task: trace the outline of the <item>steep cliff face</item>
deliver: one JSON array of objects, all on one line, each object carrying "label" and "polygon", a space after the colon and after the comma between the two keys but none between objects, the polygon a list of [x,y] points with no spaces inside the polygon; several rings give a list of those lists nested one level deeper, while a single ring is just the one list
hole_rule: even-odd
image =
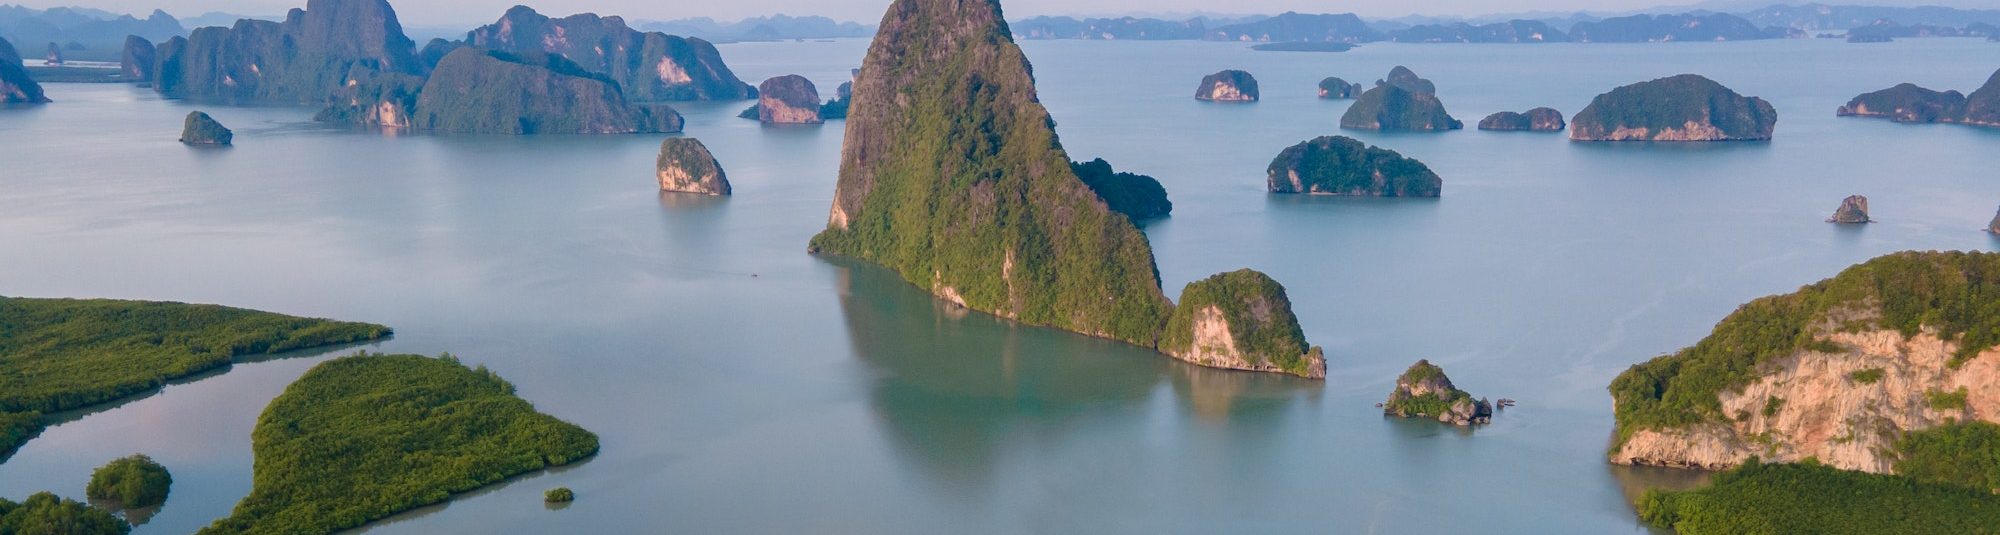
[{"label": "steep cliff face", "polygon": [[619,84],[628,98],[638,101],[675,100],[732,100],[756,97],[756,90],[736,77],[711,43],[700,39],[672,36],[657,32],[640,32],[629,28],[621,17],[602,17],[588,12],[554,20],[524,6],[515,6],[493,24],[470,31],[466,39],[468,45],[519,54],[542,53],[560,55],[590,71],[608,76]]},{"label": "steep cliff face", "polygon": [[1047,112],[1038,102],[1029,64],[1013,40],[995,0],[897,0],[889,7],[854,84],[839,179],[827,229],[812,240],[811,251],[880,263],[943,299],[1014,320],[1153,347],[1172,307],[1162,293],[1147,240],[1127,218],[1110,210],[1073,172]]},{"label": "steep cliff face", "polygon": [[557,55],[520,56],[468,47],[448,53],[419,92],[411,118],[412,128],[457,133],[527,134],[602,134],[679,132],[682,118],[666,106],[635,106],[625,100],[616,82],[602,75],[587,72]]},{"label": "steep cliff face", "polygon": [[1297,193],[1321,195],[1403,197],[1439,197],[1441,192],[1442,179],[1419,161],[1405,157],[1393,151],[1367,145],[1355,139],[1342,136],[1324,136],[1287,148],[1276,157],[1267,169],[1267,188],[1274,193]]},{"label": "steep cliff face", "polygon": [[1865,196],[1856,195],[1845,198],[1828,222],[1844,224],[1858,224],[1873,222],[1870,218],[1868,200]]},{"label": "steep cliff face", "polygon": [[1755,455],[1766,461],[1795,462],[1811,457],[1837,468],[1884,473],[1894,468],[1896,440],[1909,433],[1957,422],[2000,422],[2000,317],[1990,304],[2000,301],[2000,253],[1908,252],[1877,258],[1794,293],[1754,300],[1718,324],[1713,334],[1694,346],[1634,367],[1615,379],[1611,389],[1617,408],[1618,434],[1610,455],[1612,462],[1716,469],[1734,466]]},{"label": "steep cliff face", "polygon": [[1407,418],[1432,418],[1444,423],[1463,426],[1490,422],[1493,407],[1484,399],[1475,399],[1468,393],[1456,387],[1439,367],[1425,360],[1419,360],[1398,377],[1394,389],[1383,404],[1385,415]]},{"label": "steep cliff face", "polygon": [[1571,121],[1571,139],[1577,141],[1662,141],[1685,142],[1755,140],[1770,140],[1779,116],[1772,105],[1760,98],[1743,96],[1707,78],[1691,73],[1623,86],[1597,97]]},{"label": "steep cliff face", "polygon": [[710,195],[731,195],[732,189],[720,164],[703,143],[694,138],[676,137],[663,140],[656,166],[658,182],[662,191],[705,194]]},{"label": "steep cliff face", "polygon": [[1177,358],[1208,367],[1286,373],[1307,378],[1321,379],[1325,378],[1325,361],[1322,350],[1307,343],[1282,285],[1261,272],[1244,269],[1213,276],[1187,285],[1161,339],[1160,350]]},{"label": "steep cliff face", "polygon": [[49,102],[39,84],[35,82],[26,70],[16,49],[6,39],[0,39],[0,103],[19,103],[32,104]]},{"label": "steep cliff face", "polygon": [[173,38],[158,48],[155,88],[166,96],[207,100],[240,101],[282,101],[322,105],[339,88],[346,86],[355,70],[420,75],[423,69],[413,52],[414,43],[405,36],[392,8],[383,0],[310,0],[304,10],[293,9],[282,22],[241,19],[232,28],[211,27],[195,29],[187,38]]},{"label": "steep cliff face", "polygon": [[1440,131],[1462,129],[1463,123],[1449,115],[1435,93],[1435,85],[1430,81],[1422,78],[1406,67],[1396,66],[1385,79],[1378,81],[1376,86],[1361,94],[1341,118],[1340,127],[1347,129],[1395,131]]},{"label": "steep cliff face", "polygon": [[157,61],[156,48],[152,42],[140,36],[128,36],[121,51],[120,71],[127,81],[139,83],[152,83],[154,72]]},{"label": "steep cliff face", "polygon": [[808,79],[798,75],[786,75],[768,79],[759,85],[758,118],[764,124],[818,124],[823,122],[820,113],[822,104],[819,99],[816,87]]},{"label": "steep cliff face", "polygon": [[1225,102],[1255,102],[1261,97],[1255,78],[1247,72],[1238,70],[1225,70],[1204,77],[1197,89],[1194,97],[1199,100]]}]

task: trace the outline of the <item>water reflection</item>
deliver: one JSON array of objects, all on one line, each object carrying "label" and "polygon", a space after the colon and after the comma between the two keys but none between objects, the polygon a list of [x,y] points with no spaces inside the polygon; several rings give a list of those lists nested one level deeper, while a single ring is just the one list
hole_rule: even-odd
[{"label": "water reflection", "polygon": [[1288,419],[1280,417],[1304,400],[1318,400],[1323,384],[1295,378],[1203,368],[1168,359],[1148,349],[1042,328],[1023,326],[941,302],[882,268],[842,259],[828,259],[839,268],[839,299],[855,354],[878,372],[870,403],[884,431],[907,458],[919,460],[923,471],[961,492],[985,489],[1007,461],[1034,459],[1076,441],[1102,440],[1091,435],[1108,432],[1091,424],[1102,419],[1152,421],[1148,428],[1181,429],[1190,418],[1209,425],[1166,435],[1171,442],[1193,433],[1218,434],[1249,459],[1271,450]]}]

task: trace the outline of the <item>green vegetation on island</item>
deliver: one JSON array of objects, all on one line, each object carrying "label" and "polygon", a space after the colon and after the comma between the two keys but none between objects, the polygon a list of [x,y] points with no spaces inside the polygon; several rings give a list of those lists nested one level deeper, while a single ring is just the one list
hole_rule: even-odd
[{"label": "green vegetation on island", "polygon": [[125,535],[131,531],[131,526],[108,511],[77,501],[61,498],[49,492],[41,492],[29,496],[24,502],[16,503],[0,497],[0,534],[9,535]]},{"label": "green vegetation on island", "polygon": [[1812,463],[1794,464],[1762,464],[1754,458],[1739,467],[1717,474],[1706,487],[1685,491],[1650,490],[1636,504],[1640,517],[1648,523],[1683,535],[1812,533],[1826,535],[1971,534],[2000,534],[2000,500],[1990,490],[1920,481],[1907,477],[1841,470]]},{"label": "green vegetation on island", "polygon": [[1125,217],[1106,208],[1074,173],[1045,109],[1038,103],[1028,62],[1011,38],[997,1],[898,0],[889,8],[857,78],[846,128],[850,136],[827,229],[812,239],[809,250],[885,265],[910,282],[948,300],[1014,320],[1153,347],[1172,306],[1164,296],[1146,237]]},{"label": "green vegetation on island", "polygon": [[1426,360],[1418,360],[1398,378],[1394,389],[1382,405],[1385,415],[1408,418],[1433,418],[1443,422],[1458,425],[1468,425],[1490,421],[1493,407],[1483,399],[1474,399],[1472,395],[1455,387],[1440,367]]},{"label": "green vegetation on island", "polygon": [[1706,77],[1693,74],[1683,74],[1624,86],[1598,96],[1570,122],[1571,139],[1577,141],[1722,141],[1771,139],[1779,116],[1774,106],[1760,98],[1743,96]]},{"label": "green vegetation on island", "polygon": [[1274,193],[1298,193],[1320,195],[1403,197],[1437,197],[1441,195],[1442,179],[1423,164],[1391,150],[1367,145],[1358,140],[1343,136],[1324,136],[1284,149],[1267,168],[1267,188]]},{"label": "green vegetation on island", "polygon": [[454,133],[533,134],[607,134],[680,132],[683,118],[669,106],[629,104],[616,81],[606,75],[591,72],[559,55],[540,53],[517,54],[467,47],[452,51],[441,60],[416,97],[408,126],[420,129]]},{"label": "green vegetation on island", "polygon": [[224,367],[237,357],[281,352],[377,339],[392,333],[386,326],[305,318],[211,305],[133,301],[11,298],[0,296],[0,440],[0,452],[11,452],[44,425],[40,414],[76,409],[139,394],[169,381]]},{"label": "green vegetation on island", "polygon": [[1621,444],[1637,430],[1680,428],[1696,424],[1727,421],[1717,394],[1756,381],[1761,364],[1807,349],[1836,353],[1843,349],[1822,339],[1825,325],[1843,333],[1886,328],[1910,337],[1926,331],[1958,345],[1952,367],[2000,343],[2000,253],[1964,252],[1902,252],[1875,258],[1793,293],[1752,300],[1720,322],[1710,335],[1693,346],[1631,367],[1614,379],[1609,388],[1615,401],[1616,443]]},{"label": "green vegetation on island", "polygon": [[92,472],[86,493],[92,500],[105,500],[127,509],[143,508],[165,503],[173,481],[167,469],[142,453],[114,460]]},{"label": "green vegetation on island", "polygon": [[2000,491],[2000,426],[1992,423],[1975,421],[1950,424],[1906,433],[1894,443],[1894,470],[1896,474],[1924,482]]},{"label": "green vegetation on island", "polygon": [[319,364],[291,385],[264,410],[252,435],[255,464],[252,490],[231,513],[200,532],[212,535],[235,533],[318,534],[347,529],[539,469],[572,463],[597,453],[600,444],[595,434],[541,412],[514,394],[514,386],[483,367],[470,369],[451,356],[362,355],[338,358]]},{"label": "green vegetation on island", "polygon": [[1239,70],[1224,70],[1204,77],[1198,86],[1194,97],[1199,100],[1225,102],[1255,102],[1261,97],[1257,81],[1250,73]]},{"label": "green vegetation on island", "polygon": [[[669,35],[659,32],[641,32],[629,27],[621,16],[603,17],[588,12],[560,18],[549,18],[528,7],[516,5],[495,22],[466,33],[467,45],[522,55],[545,53],[561,56],[591,72],[609,76],[633,101],[731,100],[757,97],[757,90],[741,80],[725,64],[715,46],[706,40]],[[444,51],[427,46],[424,53],[442,58]]]},{"label": "green vegetation on island", "polygon": [[1450,115],[1436,94],[1435,84],[1429,80],[1422,78],[1406,67],[1396,66],[1384,80],[1377,81],[1376,86],[1360,94],[1340,119],[1340,128],[1347,129],[1391,131],[1442,131],[1462,129],[1464,124]]},{"label": "green vegetation on island", "polygon": [[544,496],[546,503],[568,503],[574,501],[575,495],[573,491],[566,487],[558,487],[546,490]]},{"label": "green vegetation on island", "polygon": [[1170,215],[1173,206],[1163,186],[1153,177],[1126,172],[1116,172],[1108,162],[1099,158],[1088,162],[1072,162],[1071,167],[1078,177],[1114,211],[1124,214],[1136,222]]},{"label": "green vegetation on island", "polygon": [[1985,84],[1968,95],[1955,91],[1939,92],[1908,83],[1900,84],[1891,88],[1859,95],[1836,111],[1839,116],[1879,117],[1907,123],[1953,123],[1979,126],[2000,127],[2000,71],[1996,71]]},{"label": "green vegetation on island", "polygon": [[1265,274],[1253,270],[1243,269],[1212,276],[1186,285],[1161,337],[1160,350],[1181,359],[1211,367],[1280,372],[1308,378],[1324,378],[1325,362],[1322,349],[1308,345],[1283,286]]}]

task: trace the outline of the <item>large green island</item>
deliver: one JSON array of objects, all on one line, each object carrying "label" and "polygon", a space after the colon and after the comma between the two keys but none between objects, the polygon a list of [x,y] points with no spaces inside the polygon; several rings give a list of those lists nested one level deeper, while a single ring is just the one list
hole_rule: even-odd
[{"label": "large green island", "polygon": [[123,399],[154,389],[167,382],[226,367],[236,358],[372,340],[390,335],[391,329],[378,325],[305,318],[221,306],[139,301],[48,299],[0,297],[0,456],[12,452],[50,422],[45,415]]},{"label": "large green island", "polygon": [[322,362],[291,385],[265,409],[251,437],[255,459],[252,489],[229,516],[200,531],[204,534],[321,534],[352,528],[514,476],[587,458],[599,450],[598,436],[542,412],[514,394],[514,386],[483,367],[470,369],[451,356],[362,355]]}]

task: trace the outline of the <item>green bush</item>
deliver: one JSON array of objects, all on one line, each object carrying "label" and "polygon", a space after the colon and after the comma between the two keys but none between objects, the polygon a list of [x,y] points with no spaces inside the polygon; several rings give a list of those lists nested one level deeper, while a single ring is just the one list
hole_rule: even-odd
[{"label": "green bush", "polygon": [[1738,468],[1717,474],[1707,487],[1686,491],[1647,491],[1636,504],[1640,518],[1653,526],[1673,530],[1680,535],[1809,533],[1825,535],[1978,534],[2000,533],[2000,498],[1985,490],[1923,482],[1907,477],[1846,471],[1819,465],[1793,464],[1760,464],[1753,460]]},{"label": "green bush", "polygon": [[1843,330],[1891,329],[1911,337],[1926,329],[1934,329],[1941,338],[1961,344],[1951,364],[1955,366],[2000,342],[2000,254],[1973,252],[1903,252],[1879,257],[1845,270],[1836,277],[1807,286],[1794,293],[1752,300],[1720,322],[1711,334],[1692,347],[1633,366],[1615,378],[1609,388],[1614,399],[1617,428],[1614,449],[1636,430],[1672,428],[1725,419],[1718,394],[1754,382],[1761,364],[1805,350],[1824,346],[1813,326],[1831,322]]},{"label": "green bush", "polygon": [[377,325],[304,318],[213,305],[109,300],[34,299],[0,297],[0,454],[13,450],[42,427],[37,413],[53,413],[111,401],[145,392],[169,381],[226,366],[236,357],[280,352],[375,339],[390,335],[390,329]]},{"label": "green bush", "polygon": [[574,425],[536,411],[530,403],[515,396],[513,386],[485,368],[469,369],[455,359],[362,354],[330,360],[310,370],[267,406],[252,435],[254,455],[253,488],[228,517],[215,522],[201,533],[319,534],[348,529],[407,510],[443,501],[453,495],[539,469],[571,463],[597,453],[599,437]]},{"label": "green bush", "polygon": [[95,470],[85,492],[90,499],[113,501],[126,508],[143,508],[164,503],[168,496],[172,481],[171,475],[164,467],[141,453],[115,460]]},{"label": "green bush", "polygon": [[566,487],[557,487],[545,491],[545,502],[552,503],[566,503],[574,501],[575,496],[572,490]]},{"label": "green bush", "polygon": [[1927,405],[1934,410],[1944,411],[1965,409],[1968,404],[1969,393],[1966,388],[1962,387],[1955,391],[1944,391],[1935,389],[1927,390],[1925,394]]},{"label": "green bush", "polygon": [[1894,443],[1893,467],[1896,473],[1926,482],[1964,486],[1977,489],[2000,491],[2000,425],[1984,422],[1968,422],[1909,432]]},{"label": "green bush", "polygon": [[1866,385],[1873,384],[1880,381],[1884,377],[1885,371],[1881,368],[1871,368],[1853,372],[1849,374],[1849,379],[1856,383]]},{"label": "green bush", "polygon": [[0,534],[11,535],[123,535],[131,532],[131,526],[108,512],[73,500],[63,499],[51,493],[41,492],[30,496],[25,502],[16,503],[0,498]]}]

